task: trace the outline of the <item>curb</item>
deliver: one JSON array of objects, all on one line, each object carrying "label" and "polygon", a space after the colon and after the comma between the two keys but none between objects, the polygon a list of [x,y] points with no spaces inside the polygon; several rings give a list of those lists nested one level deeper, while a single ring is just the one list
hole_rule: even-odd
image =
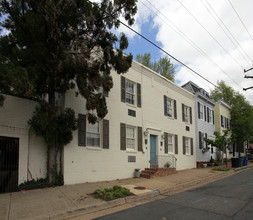
[{"label": "curb", "polygon": [[252,168],[253,164],[251,165],[234,169],[233,170],[222,173],[217,173],[216,175],[209,177],[211,176],[204,177],[201,179],[194,180],[192,181],[184,182],[168,188],[158,189],[153,190],[151,191],[137,196],[135,195],[110,201],[104,201],[99,204],[87,206],[88,207],[79,208],[65,211],[54,215],[49,218],[50,219],[57,219],[65,217],[68,218],[73,217],[79,213],[86,212],[102,211],[102,210],[122,205],[127,204],[135,203],[154,198],[159,196],[163,196],[167,194],[171,194],[176,193],[181,190],[183,189],[190,188],[197,185],[202,184],[202,185],[222,179],[233,175],[238,171],[243,171],[247,169],[248,168]]}]

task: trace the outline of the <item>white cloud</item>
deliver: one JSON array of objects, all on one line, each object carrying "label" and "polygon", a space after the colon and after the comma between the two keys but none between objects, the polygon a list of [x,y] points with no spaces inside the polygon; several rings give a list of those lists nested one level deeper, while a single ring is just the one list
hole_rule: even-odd
[{"label": "white cloud", "polygon": [[[207,10],[204,5],[208,6],[205,0],[176,0],[165,1],[159,0],[155,1],[147,0],[139,0],[138,7],[138,13],[136,16],[136,23],[134,27],[141,32],[140,28],[142,24],[152,17],[155,26],[158,30],[156,40],[162,43],[162,48],[215,84],[219,80],[223,80],[230,86],[244,94],[251,103],[253,103],[253,91],[251,90],[244,92],[242,88],[253,86],[253,80],[244,78],[243,68],[248,69],[253,65],[253,41],[241,23],[227,0],[222,1],[218,0],[213,1],[206,0],[213,8],[217,14],[239,43],[239,48],[236,42],[232,43],[219,26]],[[253,0],[235,1],[231,0],[234,7],[250,33],[253,37],[252,9],[253,5]],[[205,81],[195,76],[184,68],[180,68],[176,76],[176,80],[182,84],[191,80],[208,91],[214,87]],[[203,51],[207,55],[203,55],[199,52],[191,45],[184,40],[171,26],[170,20],[177,27]],[[181,1],[187,8],[213,37],[208,34],[179,2]],[[250,61],[242,51],[244,50],[250,58]],[[134,37],[129,32],[128,37]],[[253,70],[248,73],[253,75]],[[240,54],[240,50],[243,56]]]}]

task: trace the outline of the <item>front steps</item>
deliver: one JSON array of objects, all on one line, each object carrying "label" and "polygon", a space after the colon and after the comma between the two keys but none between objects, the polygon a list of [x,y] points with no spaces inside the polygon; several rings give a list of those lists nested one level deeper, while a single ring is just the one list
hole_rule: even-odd
[{"label": "front steps", "polygon": [[141,171],[140,177],[146,178],[149,179],[155,177],[160,177],[169,175],[176,174],[176,169],[174,168],[159,168],[158,165],[151,165],[151,167],[149,168],[145,168],[145,170]]}]

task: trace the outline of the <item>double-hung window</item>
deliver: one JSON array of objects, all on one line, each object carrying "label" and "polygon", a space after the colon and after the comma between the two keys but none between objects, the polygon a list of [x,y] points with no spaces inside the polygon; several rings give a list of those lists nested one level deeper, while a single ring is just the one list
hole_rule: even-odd
[{"label": "double-hung window", "polygon": [[201,147],[202,149],[205,145],[204,137],[204,133],[201,133]]},{"label": "double-hung window", "polygon": [[190,143],[189,139],[190,140],[189,138],[185,138],[185,153],[189,155],[190,153],[189,141]]},{"label": "double-hung window", "polygon": [[172,100],[167,98],[167,115],[172,117]]},{"label": "double-hung window", "polygon": [[202,120],[204,120],[204,106],[201,104],[199,104],[199,114],[200,114],[199,118]]},{"label": "double-hung window", "polygon": [[100,139],[99,126],[99,122],[97,122],[94,124],[89,123],[87,119],[87,125],[86,123],[87,128],[86,133],[86,140],[87,146],[98,147],[100,147]]},{"label": "double-hung window", "polygon": [[135,104],[135,87],[134,83],[127,81],[126,82],[126,102],[133,105]]},{"label": "double-hung window", "polygon": [[185,105],[183,111],[184,117],[184,121],[188,122],[189,110],[190,109],[186,106]]},{"label": "double-hung window", "polygon": [[126,127],[126,148],[129,149],[135,150],[136,134],[135,135],[136,131],[135,127],[127,126]]},{"label": "double-hung window", "polygon": [[168,135],[168,153],[173,153],[173,136],[172,135]]},{"label": "double-hung window", "polygon": [[208,113],[209,121],[208,119],[209,123],[213,124],[211,123],[213,123],[213,111],[210,109],[208,109]]}]

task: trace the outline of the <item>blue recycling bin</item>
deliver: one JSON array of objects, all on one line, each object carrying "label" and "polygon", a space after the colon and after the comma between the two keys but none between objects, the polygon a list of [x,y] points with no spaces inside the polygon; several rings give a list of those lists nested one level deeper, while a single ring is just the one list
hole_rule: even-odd
[{"label": "blue recycling bin", "polygon": [[244,157],[239,157],[239,167],[242,167],[244,162]]},{"label": "blue recycling bin", "polygon": [[248,162],[248,158],[246,157],[244,157],[244,159],[243,166],[247,166]]}]

